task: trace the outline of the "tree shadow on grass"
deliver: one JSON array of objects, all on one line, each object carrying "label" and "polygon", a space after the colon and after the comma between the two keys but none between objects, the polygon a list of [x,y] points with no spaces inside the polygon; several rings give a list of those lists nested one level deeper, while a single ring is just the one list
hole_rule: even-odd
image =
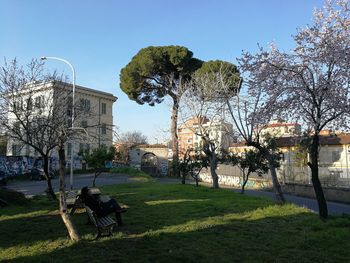
[{"label": "tree shadow on grass", "polygon": [[[346,262],[350,256],[349,244],[350,232],[346,227],[339,228],[332,225],[332,219],[325,223],[320,221],[317,216],[309,213],[302,212],[298,214],[257,218],[248,218],[241,219],[225,218],[212,224],[203,224],[197,228],[181,228],[165,231],[147,231],[137,236],[124,234],[118,234],[110,238],[104,238],[94,242],[84,241],[37,255],[22,256],[15,258],[13,262],[112,262]],[[204,218],[203,221],[212,219]]]},{"label": "tree shadow on grass", "polygon": [[[124,227],[117,229],[117,233],[116,238],[112,238],[111,241],[116,240],[125,239],[131,241],[130,246],[134,241],[143,240],[149,235],[146,235],[144,239],[144,233],[155,233],[160,236],[167,235],[165,230],[169,228],[180,226],[181,229],[191,228],[191,222],[202,221],[208,218],[224,217],[229,214],[235,215],[241,213],[246,213],[267,207],[274,203],[266,199],[256,197],[244,196],[230,192],[212,190],[204,188],[193,191],[193,188],[188,188],[169,186],[165,187],[166,191],[160,190],[156,187],[145,188],[141,185],[133,185],[118,188],[118,192],[113,191],[113,187],[108,187],[102,192],[117,198],[119,202],[126,204],[129,208],[127,213],[123,214]],[[15,249],[23,247],[30,247],[42,243],[46,245],[58,241],[64,247],[72,244],[67,238],[68,234],[59,215],[46,218],[39,216],[32,216],[30,222],[26,222],[29,217],[24,217],[6,220],[0,223],[0,246],[4,248]],[[77,213],[72,218],[80,234],[85,238],[92,239],[96,229],[91,225],[86,225],[87,218],[85,213]],[[84,243],[83,242],[72,246],[74,247]],[[20,228],[18,232],[17,225]]]},{"label": "tree shadow on grass", "polygon": [[[187,199],[176,198],[169,196],[162,196],[161,201],[159,195],[148,196],[141,198],[137,193],[131,195],[129,190],[128,194],[122,193],[118,195],[129,207],[127,213],[123,214],[123,219],[125,226],[116,230],[127,235],[137,235],[146,232],[155,228],[159,229],[174,225],[180,225],[186,222],[199,220],[208,217],[222,216],[229,213],[246,212],[270,205],[271,201],[262,202],[260,198],[239,196],[240,200],[239,204],[236,203],[228,204],[224,202],[219,202],[220,199],[212,198],[198,196],[197,198]],[[0,222],[0,247],[7,248],[21,246],[31,246],[36,243],[45,242],[48,240],[67,239],[68,234],[57,210],[55,215],[53,209],[48,213],[40,213],[32,215],[38,208],[38,207],[29,207],[24,210],[29,214],[22,214],[20,218],[5,219]],[[81,211],[71,217],[78,231],[82,236],[96,233],[93,225],[86,225],[87,219],[86,214]],[[227,202],[233,202],[233,200],[227,200]],[[243,206],[249,203],[248,207]]]}]

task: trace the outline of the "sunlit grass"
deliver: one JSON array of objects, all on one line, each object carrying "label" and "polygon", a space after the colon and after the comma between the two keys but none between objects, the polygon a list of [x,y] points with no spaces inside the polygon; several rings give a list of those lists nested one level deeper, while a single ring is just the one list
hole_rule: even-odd
[{"label": "sunlit grass", "polygon": [[[140,178],[143,178],[144,181],[152,181],[152,177],[144,172],[140,170],[136,169],[132,167],[116,167],[118,168],[114,168],[110,169],[110,173],[121,174],[130,175],[128,176],[134,177],[138,177],[140,181]],[[134,180],[136,179],[134,178],[133,178]],[[146,179],[148,180],[145,180]]]},{"label": "sunlit grass", "polygon": [[169,204],[179,203],[188,202],[198,202],[209,201],[209,199],[177,199],[173,200],[164,200],[148,201],[144,203],[148,205],[152,205]]},{"label": "sunlit grass", "polygon": [[123,214],[124,226],[116,230],[114,235],[94,241],[95,231],[94,227],[86,224],[87,219],[86,214],[79,210],[72,218],[82,238],[82,242],[76,243],[69,240],[64,226],[57,212],[57,205],[42,198],[32,200],[29,205],[10,207],[0,210],[0,261],[25,262],[198,262],[346,262],[350,256],[350,217],[332,217],[323,223],[317,215],[305,209],[289,204],[280,206],[267,199],[246,196],[227,190],[219,190],[189,185],[165,185],[150,182],[101,187],[102,192],[113,197],[128,207],[127,213]]}]

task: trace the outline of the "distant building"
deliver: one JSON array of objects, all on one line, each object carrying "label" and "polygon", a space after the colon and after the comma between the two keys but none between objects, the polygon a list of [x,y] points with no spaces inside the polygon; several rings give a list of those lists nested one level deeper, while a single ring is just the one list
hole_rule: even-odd
[{"label": "distant building", "polygon": [[[68,164],[72,153],[75,159],[79,159],[78,152],[82,150],[89,150],[104,145],[108,147],[112,146],[113,132],[112,133],[113,122],[112,107],[117,98],[111,94],[104,92],[76,85],[75,94],[75,107],[79,106],[85,112],[76,118],[74,122],[74,127],[80,127],[85,129],[88,134],[87,138],[76,138],[72,141],[67,142],[65,147]],[[65,90],[71,93],[72,89],[72,85],[67,83],[57,81],[44,84],[34,84],[30,97],[25,94],[21,95],[16,103],[22,107],[33,107],[41,110],[33,110],[33,114],[37,114],[39,117],[46,114],[50,107],[49,105],[56,105],[53,107],[59,107],[66,111],[67,119],[67,127],[71,127],[72,102],[67,105],[62,105],[55,95],[55,92]],[[7,145],[7,156],[38,156],[34,149],[10,138]],[[57,152],[52,152],[53,157],[57,156]],[[10,113],[9,120],[14,119]],[[78,166],[74,168],[79,168],[79,164]]]},{"label": "distant building", "polygon": [[205,117],[195,117],[186,121],[186,122],[179,126],[178,130],[179,150],[179,156],[183,157],[187,149],[200,149],[202,145],[202,138],[199,134],[203,132],[209,134],[209,138],[215,141],[218,149],[228,149],[229,145],[233,142],[232,133],[233,135],[233,126],[230,124],[223,121],[212,121]]},{"label": "distant building", "polygon": [[168,173],[168,163],[170,158],[169,155],[169,149],[165,145],[159,144],[153,145],[140,145],[134,146],[129,149],[129,162],[130,166],[143,171],[148,174],[152,176],[166,176]]},{"label": "distant building", "polygon": [[[350,134],[348,133],[341,134],[321,135],[320,138],[319,167],[319,175],[321,182],[325,185],[350,187],[350,172],[349,168],[350,164]],[[308,162],[309,158],[308,154],[299,147],[301,137],[285,137],[283,138],[279,138],[277,142],[280,150],[283,154],[282,167],[283,176],[287,182],[311,183],[311,172],[306,163]]]},{"label": "distant building", "polygon": [[267,126],[262,129],[261,134],[262,135],[266,134],[268,133],[274,137],[288,137],[298,135],[302,134],[301,133],[301,125],[297,123],[288,123],[280,119],[276,120],[274,120],[270,122]]},{"label": "distant building", "polygon": [[[319,169],[319,176],[323,185],[350,187],[350,133],[329,134],[328,132],[322,133],[327,135],[320,135]],[[311,171],[307,165],[310,158],[306,150],[301,148],[300,145],[302,138],[301,136],[277,137],[277,146],[281,154],[281,165],[278,169],[278,175],[281,181],[285,183],[294,183],[311,184]],[[248,147],[242,140],[242,142],[231,144],[228,151],[239,154],[250,149],[255,149],[252,147]]]},{"label": "distant building", "polygon": [[0,157],[2,154],[2,156],[6,155],[7,149],[7,137],[4,135],[0,135]]}]

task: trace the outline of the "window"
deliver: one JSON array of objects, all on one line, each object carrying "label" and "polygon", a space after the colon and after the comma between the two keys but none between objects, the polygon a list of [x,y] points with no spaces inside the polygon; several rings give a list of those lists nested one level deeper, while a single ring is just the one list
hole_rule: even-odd
[{"label": "window", "polygon": [[90,151],[90,144],[85,144],[85,150],[88,154]]},{"label": "window", "polygon": [[72,152],[72,145],[73,144],[69,143],[67,145],[67,156],[71,156]]},{"label": "window", "polygon": [[17,121],[13,123],[13,130],[16,134],[20,133],[21,129],[21,123],[18,121]]},{"label": "window", "polygon": [[87,120],[83,120],[81,124],[82,129],[83,128],[87,128],[88,127]]},{"label": "window", "polygon": [[19,145],[14,145],[16,144],[12,145],[12,155],[15,156],[19,156],[21,153],[21,146]]},{"label": "window", "polygon": [[101,106],[101,112],[102,114],[106,114],[106,103],[102,103]]},{"label": "window", "polygon": [[79,152],[82,153],[89,153],[90,149],[90,144],[82,143],[80,143],[79,146]]},{"label": "window", "polygon": [[339,162],[340,160],[340,156],[341,158],[340,153],[341,152],[336,151],[332,151],[332,162]]},{"label": "window", "polygon": [[90,111],[90,100],[86,99],[80,99],[80,102],[82,110],[86,112]]},{"label": "window", "polygon": [[72,97],[68,97],[67,104],[67,116],[72,117],[72,103],[73,105],[72,101],[73,101]]},{"label": "window", "polygon": [[27,110],[32,110],[33,108],[33,103],[31,98],[28,98],[27,103]]},{"label": "window", "polygon": [[69,118],[67,120],[67,125],[68,129],[70,127],[72,127],[72,120],[73,119]]},{"label": "window", "polygon": [[13,109],[15,112],[18,111],[22,110],[22,108],[23,104],[22,99],[15,99],[17,100],[13,102]]},{"label": "window", "polygon": [[107,133],[107,129],[106,124],[102,124],[101,129],[101,134],[106,135]]},{"label": "window", "polygon": [[38,108],[43,108],[44,106],[44,101],[43,96],[39,96],[35,98],[35,107]]}]

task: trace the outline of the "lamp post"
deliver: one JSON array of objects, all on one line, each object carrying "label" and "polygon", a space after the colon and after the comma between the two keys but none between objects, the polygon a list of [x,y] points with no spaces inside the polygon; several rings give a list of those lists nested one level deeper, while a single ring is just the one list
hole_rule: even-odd
[{"label": "lamp post", "polygon": [[[43,56],[45,57],[41,57],[41,60],[45,60],[49,59],[58,60],[63,62],[67,64],[71,68],[73,76],[73,81],[72,100],[72,110],[71,125],[72,131],[74,128],[74,117],[75,111],[74,113],[75,94],[75,87],[76,77],[75,70],[72,64],[68,61],[64,59],[57,57],[49,57]],[[73,149],[74,149],[73,145],[73,141],[72,140],[71,147],[71,153],[70,172],[70,189],[73,189],[73,160],[74,162],[73,153]]]}]

